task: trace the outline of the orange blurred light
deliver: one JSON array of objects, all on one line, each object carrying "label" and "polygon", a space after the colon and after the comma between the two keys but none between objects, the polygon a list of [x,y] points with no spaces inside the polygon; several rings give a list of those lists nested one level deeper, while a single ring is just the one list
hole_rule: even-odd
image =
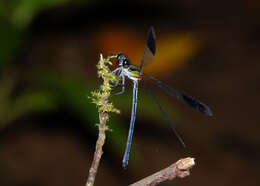
[{"label": "orange blurred light", "polygon": [[[157,76],[161,76],[166,75],[173,72],[178,69],[185,64],[191,61],[191,60],[196,54],[200,48],[200,44],[198,40],[198,36],[194,34],[188,33],[175,33],[171,34],[167,34],[158,36],[157,43],[157,49],[154,62],[149,65],[144,67],[144,72]],[[138,65],[142,57],[142,53],[144,49],[145,41],[146,38],[142,38],[144,34],[137,33],[130,29],[117,27],[110,27],[102,29],[98,34],[98,46],[100,51],[105,54],[109,54],[109,52],[121,52],[127,55],[130,59],[132,63]]]}]

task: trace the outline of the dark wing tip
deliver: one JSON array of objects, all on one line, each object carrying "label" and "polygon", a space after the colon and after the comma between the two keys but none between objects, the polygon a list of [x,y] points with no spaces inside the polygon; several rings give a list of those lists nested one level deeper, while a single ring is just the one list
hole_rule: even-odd
[{"label": "dark wing tip", "polygon": [[182,94],[182,97],[185,103],[187,104],[198,111],[209,116],[213,116],[213,114],[211,110],[208,106],[192,97],[184,94]]},{"label": "dark wing tip", "polygon": [[149,29],[147,37],[147,46],[152,53],[154,55],[155,55],[156,49],[156,44],[155,42],[156,38],[155,31],[153,26],[152,25]]},{"label": "dark wing tip", "polygon": [[210,108],[206,105],[200,102],[198,105],[198,108],[200,109],[198,109],[200,112],[209,116],[213,116],[213,114]]}]

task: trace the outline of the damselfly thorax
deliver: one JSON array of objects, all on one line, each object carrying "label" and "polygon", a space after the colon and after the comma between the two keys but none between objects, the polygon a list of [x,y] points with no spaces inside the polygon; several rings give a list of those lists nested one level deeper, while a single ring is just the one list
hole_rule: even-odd
[{"label": "damselfly thorax", "polygon": [[141,80],[143,74],[140,68],[140,67],[137,66],[132,64],[131,63],[128,57],[124,54],[120,53],[117,57],[117,65],[119,69],[120,67],[120,72],[118,73],[119,77],[121,72],[122,73],[121,76],[123,75],[128,77],[130,79],[134,81]]}]

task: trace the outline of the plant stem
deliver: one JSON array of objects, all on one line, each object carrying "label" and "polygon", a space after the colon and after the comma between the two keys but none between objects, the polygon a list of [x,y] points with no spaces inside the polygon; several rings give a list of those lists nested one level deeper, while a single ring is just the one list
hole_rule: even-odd
[{"label": "plant stem", "polygon": [[190,169],[195,165],[194,158],[192,158],[188,157],[188,158],[181,159],[179,160],[175,163],[166,168],[155,173],[133,184],[129,185],[130,186],[153,186],[158,184],[167,180],[171,180],[177,177],[182,178],[186,177],[186,176],[190,175]]},{"label": "plant stem", "polygon": [[105,112],[99,114],[100,121],[99,128],[99,132],[98,139],[96,143],[96,148],[90,170],[89,171],[89,176],[87,181],[86,186],[93,186],[94,184],[95,179],[99,165],[101,157],[103,153],[102,148],[105,142],[105,138],[106,138],[105,134],[106,128],[106,122],[108,118],[108,114]]},{"label": "plant stem", "polygon": [[118,112],[120,111],[113,107],[112,103],[109,103],[108,100],[111,91],[110,82],[114,82],[118,80],[117,79],[110,71],[106,64],[112,64],[109,60],[116,56],[111,56],[106,59],[103,58],[102,53],[100,56],[100,60],[97,66],[98,70],[98,74],[100,78],[101,76],[103,80],[103,85],[100,86],[100,90],[96,92],[92,92],[92,101],[97,105],[99,114],[99,122],[100,120],[99,129],[99,133],[96,145],[94,156],[89,173],[88,179],[86,183],[86,186],[93,186],[95,181],[96,176],[98,169],[102,154],[103,154],[102,148],[105,142],[105,138],[106,138],[105,132],[108,128],[106,125],[107,121],[109,117],[108,113],[111,112],[120,113]]}]

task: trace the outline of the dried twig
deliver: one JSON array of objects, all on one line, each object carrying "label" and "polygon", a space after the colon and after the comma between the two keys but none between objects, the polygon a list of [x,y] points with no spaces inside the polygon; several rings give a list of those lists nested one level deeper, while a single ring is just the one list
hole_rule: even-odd
[{"label": "dried twig", "polygon": [[105,131],[109,128],[105,125],[109,117],[108,113],[111,112],[120,113],[118,112],[120,111],[113,107],[112,103],[109,103],[108,100],[110,93],[111,90],[110,83],[117,81],[117,77],[112,74],[106,64],[110,64],[111,65],[110,59],[115,57],[116,56],[111,56],[105,59],[103,57],[101,53],[100,58],[100,60],[97,66],[98,70],[98,76],[102,78],[103,80],[103,85],[101,85],[100,90],[93,92],[92,93],[92,101],[96,104],[98,108],[100,124],[99,125],[99,133],[98,138],[96,144],[96,149],[94,154],[94,158],[91,165],[89,172],[88,180],[87,181],[86,186],[93,186],[99,165],[102,154],[103,153],[102,148],[104,144],[105,140]]},{"label": "dried twig", "polygon": [[190,170],[195,164],[194,158],[193,158],[187,157],[189,158],[181,159],[175,163],[168,167],[141,180],[135,183],[130,185],[131,186],[153,186],[158,184],[162,182],[167,180],[171,180],[177,177],[182,178],[186,177],[186,176],[190,175]]}]

